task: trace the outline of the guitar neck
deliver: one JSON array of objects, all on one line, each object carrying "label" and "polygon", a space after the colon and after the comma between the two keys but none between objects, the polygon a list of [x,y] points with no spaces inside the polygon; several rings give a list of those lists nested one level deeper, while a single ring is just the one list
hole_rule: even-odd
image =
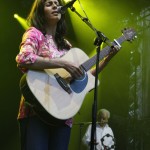
[{"label": "guitar neck", "polygon": [[[87,71],[93,67],[96,63],[96,59],[97,57],[95,54],[94,56],[90,58],[90,59],[86,61],[82,64],[81,65],[85,70],[86,71]],[[110,53],[111,49],[109,46],[107,46],[100,51],[99,60],[100,61]],[[125,39],[124,35],[123,35],[117,39],[117,42],[121,45],[125,40],[126,42],[126,37]],[[118,44],[114,41],[113,43],[112,41],[112,45],[114,46]]]}]

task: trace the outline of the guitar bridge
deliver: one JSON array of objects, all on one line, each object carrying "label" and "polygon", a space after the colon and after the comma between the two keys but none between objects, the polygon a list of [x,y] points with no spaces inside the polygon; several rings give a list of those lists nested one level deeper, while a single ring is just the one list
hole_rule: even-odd
[{"label": "guitar bridge", "polygon": [[72,92],[66,81],[60,76],[59,75],[57,72],[56,74],[54,74],[55,77],[60,86],[69,94],[73,93]]}]

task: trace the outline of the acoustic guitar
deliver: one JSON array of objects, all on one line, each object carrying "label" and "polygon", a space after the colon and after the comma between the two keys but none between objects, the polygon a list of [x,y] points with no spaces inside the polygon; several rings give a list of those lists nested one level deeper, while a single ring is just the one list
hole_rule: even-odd
[{"label": "acoustic guitar", "polygon": [[[47,116],[51,116],[62,121],[72,117],[79,111],[82,104],[87,93],[93,89],[94,87],[95,81],[95,77],[90,73],[90,69],[95,65],[96,61],[96,55],[90,58],[81,49],[77,48],[73,48],[67,52],[67,54],[60,58],[60,59],[69,61],[74,63],[78,66],[82,68],[84,71],[84,76],[79,79],[74,79],[70,80],[70,74],[64,69],[46,69],[43,71],[28,70],[26,77],[27,85],[35,98],[34,97],[34,102],[30,97],[31,101],[27,98],[32,106],[34,106],[35,110],[35,111],[39,111],[38,114],[41,115],[43,119],[43,120],[47,121]],[[112,42],[112,45],[117,45],[121,46],[121,44],[125,41],[131,41],[135,38],[136,34],[136,32],[131,28],[127,29],[122,30],[122,36]],[[105,48],[101,50],[99,58],[99,60],[101,60],[110,53],[111,49],[108,45]],[[24,95],[28,95],[25,92],[27,91],[25,85],[20,88],[24,90],[22,90]],[[42,114],[45,110],[45,115]],[[40,114],[40,109],[42,113]],[[38,104],[37,106],[36,108],[36,104]]]}]

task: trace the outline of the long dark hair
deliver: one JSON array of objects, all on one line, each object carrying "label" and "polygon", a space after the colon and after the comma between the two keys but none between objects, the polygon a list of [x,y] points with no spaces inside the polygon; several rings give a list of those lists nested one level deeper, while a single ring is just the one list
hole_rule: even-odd
[{"label": "long dark hair", "polygon": [[[45,35],[46,33],[45,27],[46,23],[46,21],[44,13],[44,4],[46,0],[35,0],[33,4],[30,12],[28,16],[27,21],[29,25],[34,27],[38,29]],[[66,15],[62,14],[60,19],[57,25],[55,37],[55,40],[59,49],[70,49],[70,46],[69,46],[64,38],[65,34],[66,36],[66,32],[67,28],[66,27],[65,16]],[[62,4],[61,0],[58,0],[59,4],[62,5]]]}]

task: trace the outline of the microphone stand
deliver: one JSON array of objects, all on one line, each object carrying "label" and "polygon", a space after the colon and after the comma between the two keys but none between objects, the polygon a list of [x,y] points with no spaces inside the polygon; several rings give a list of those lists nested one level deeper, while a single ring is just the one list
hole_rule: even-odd
[{"label": "microphone stand", "polygon": [[76,10],[73,6],[69,8],[71,9],[71,11],[75,12],[81,19],[84,22],[94,31],[97,37],[96,38],[94,42],[94,45],[98,46],[97,47],[97,51],[96,66],[95,82],[94,98],[94,102],[92,108],[92,122],[91,135],[90,150],[92,150],[96,149],[95,140],[96,138],[96,126],[97,110],[97,93],[98,77],[98,69],[99,65],[100,51],[100,44],[101,46],[102,42],[105,42],[108,46],[112,47],[112,45],[108,38],[101,32],[97,30],[93,26],[89,21],[89,19],[81,16]]},{"label": "microphone stand", "polygon": [[88,125],[92,123],[93,122],[81,122],[79,123],[75,123],[72,125],[79,125],[80,128],[79,133],[79,150],[81,150],[81,146],[82,136],[81,138],[82,132],[82,128],[86,125]]}]

